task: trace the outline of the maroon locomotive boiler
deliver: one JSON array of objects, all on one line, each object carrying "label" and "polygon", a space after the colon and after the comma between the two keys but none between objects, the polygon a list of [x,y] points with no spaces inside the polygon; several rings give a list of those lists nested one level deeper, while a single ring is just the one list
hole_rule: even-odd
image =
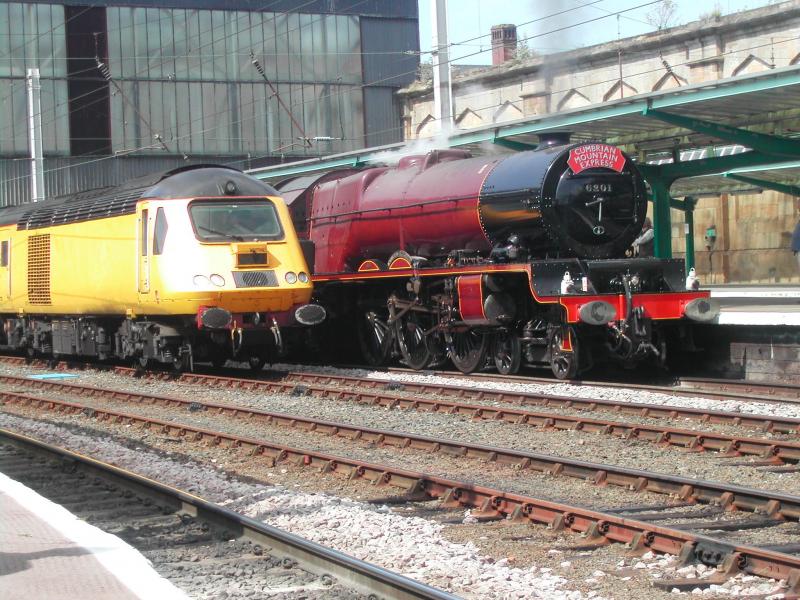
[{"label": "maroon locomotive boiler", "polygon": [[716,313],[706,292],[685,289],[683,261],[625,257],[625,252],[641,230],[647,207],[645,184],[634,163],[617,147],[599,143],[567,144],[551,138],[534,150],[511,154],[474,157],[462,150],[439,150],[402,157],[396,165],[330,172],[322,176],[294,178],[277,186],[289,203],[298,232],[313,243],[316,298],[329,310],[333,328],[357,327],[361,351],[368,362],[377,366],[396,356],[418,370],[450,359],[464,373],[482,368],[492,361],[503,374],[517,371],[522,363],[550,365],[557,377],[571,377],[597,359],[612,358],[631,365],[645,359],[665,360],[668,336],[689,319],[710,320]]}]

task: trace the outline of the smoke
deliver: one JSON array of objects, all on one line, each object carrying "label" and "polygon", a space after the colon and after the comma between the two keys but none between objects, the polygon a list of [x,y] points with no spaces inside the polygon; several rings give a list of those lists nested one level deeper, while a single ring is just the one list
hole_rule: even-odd
[{"label": "smoke", "polygon": [[396,166],[401,159],[407,156],[419,155],[426,154],[432,150],[450,148],[450,140],[455,131],[450,132],[441,132],[431,137],[419,138],[411,141],[401,148],[394,150],[389,150],[377,154],[368,161],[386,164],[388,166]]},{"label": "smoke", "polygon": [[[574,27],[575,24],[594,14],[591,8],[578,8],[587,4],[591,0],[537,0],[534,4],[536,16],[554,15],[533,24],[534,33],[528,32],[519,37],[539,36],[528,41],[528,45],[535,50],[540,47],[545,54],[566,52],[585,45],[585,40],[580,27]],[[539,74],[540,86],[545,91],[552,94],[554,87],[554,80],[558,74],[569,73],[571,64],[578,61],[578,57],[573,57],[566,63],[563,58],[557,62],[544,57]],[[548,105],[551,112],[555,112],[557,99],[550,96]]]},{"label": "smoke", "polygon": [[[586,0],[537,0],[533,3],[535,16],[543,19],[531,25],[532,29],[519,37],[526,37],[537,36],[526,43],[536,51],[536,47],[543,48],[545,53],[569,50],[584,45],[579,29],[572,26],[588,13],[576,7],[586,4]],[[548,15],[554,15],[544,19]]]}]

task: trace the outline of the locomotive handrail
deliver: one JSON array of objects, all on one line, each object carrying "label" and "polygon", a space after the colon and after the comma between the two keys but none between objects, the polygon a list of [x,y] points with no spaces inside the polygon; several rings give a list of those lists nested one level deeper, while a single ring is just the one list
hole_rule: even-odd
[{"label": "locomotive handrail", "polygon": [[394,206],[368,209],[357,211],[352,211],[330,215],[315,217],[309,217],[308,220],[313,221],[328,219],[335,219],[339,217],[356,215],[368,213],[389,211],[390,212],[395,209],[415,208],[438,204],[444,204],[452,202],[457,202],[465,200],[476,199],[475,195],[460,196],[426,202],[422,202],[401,206]]}]

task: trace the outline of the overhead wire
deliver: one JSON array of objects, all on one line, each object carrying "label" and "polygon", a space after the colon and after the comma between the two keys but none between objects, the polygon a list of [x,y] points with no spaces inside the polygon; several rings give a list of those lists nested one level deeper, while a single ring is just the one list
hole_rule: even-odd
[{"label": "overhead wire", "polygon": [[[214,43],[213,35],[212,35],[215,30],[228,25],[227,21],[221,25],[212,25],[211,29],[198,31],[198,38],[208,35],[211,37],[211,41],[205,44],[203,44],[198,48],[203,48]],[[276,13],[271,13],[273,12],[268,10],[280,2],[280,0],[275,0],[270,4],[265,4],[258,12],[263,15],[262,11],[268,11],[272,14],[274,14],[273,21],[277,15],[285,15],[292,14],[287,11]],[[170,59],[166,59],[156,64],[152,64],[148,63],[148,65],[140,70],[134,73],[134,77],[141,74],[146,70],[148,71],[154,68],[162,67]],[[132,22],[129,26],[108,30],[106,32],[107,34],[111,31],[120,31],[129,28],[134,28],[141,23]],[[316,0],[309,0],[295,8],[295,10],[303,8],[313,3]],[[195,56],[194,52],[190,49],[186,54],[179,56],[188,59],[190,55]],[[309,24],[303,25],[296,29],[287,31],[287,35],[293,31],[301,29],[306,26],[307,26],[313,23],[307,23]],[[95,66],[88,69],[81,71],[81,73],[96,70],[96,66]],[[71,102],[91,94],[83,94],[85,95],[70,99]],[[67,20],[68,21],[82,14],[87,11],[83,11]],[[272,39],[275,39],[279,36],[274,36],[263,41],[268,41]],[[231,34],[222,38],[224,40],[235,34]],[[252,25],[245,31],[248,31],[257,25]],[[163,17],[156,22],[159,22],[168,17]],[[24,83],[26,79],[21,79],[19,83]],[[12,96],[9,95],[2,100],[4,101]],[[64,104],[62,103],[55,106],[54,109]],[[17,48],[24,47],[28,42]],[[365,0],[357,4],[363,4]],[[151,21],[145,24],[152,24]],[[89,36],[94,34],[85,34]],[[63,78],[54,78],[58,80]],[[64,60],[68,60],[65,56]],[[109,41],[107,36],[107,43]],[[93,5],[91,8],[97,5]],[[238,30],[236,35],[238,35]],[[177,55],[173,57],[174,59]],[[1,127],[0,131],[2,131]]]},{"label": "overhead wire", "polygon": [[[346,93],[351,94],[355,91],[360,90],[368,86],[373,85],[394,79],[406,75],[416,74],[416,68],[415,70],[393,75],[391,77],[376,81],[364,83],[360,85],[356,84],[351,87],[355,88],[346,91],[330,94],[299,103],[290,105],[293,107],[300,105],[301,106],[312,103],[316,103],[322,100],[339,96]],[[531,23],[543,20],[582,8],[586,6],[598,3],[605,0],[592,0],[594,1],[546,15],[528,22],[526,23]],[[311,25],[316,21],[312,21],[308,23],[287,31],[287,35],[293,31],[297,31],[307,26]],[[302,88],[313,83],[311,82],[298,82],[296,83],[292,82],[292,85],[298,85]],[[276,39],[284,34],[280,34],[261,40],[262,43]],[[198,48],[202,48],[219,41],[220,40],[214,40],[212,35],[212,39],[207,43]],[[361,0],[350,7],[351,9],[364,3],[368,0]],[[226,39],[232,35],[239,35],[243,30],[237,30],[237,32],[227,35],[222,39]],[[312,3],[315,0],[310,0],[299,7],[295,7],[296,10]],[[470,41],[487,36],[483,35],[474,38],[470,38],[464,41]],[[320,21],[327,17],[327,15],[322,15],[316,22]],[[166,61],[162,60],[156,67],[163,66]],[[247,31],[256,26],[255,23],[243,31]],[[153,146],[150,144],[141,148],[148,149]],[[275,13],[275,15],[281,14],[288,15],[287,10],[282,13]],[[145,70],[144,68],[135,74],[137,75],[141,74]],[[203,118],[205,117],[198,117],[198,119],[193,119],[190,123]],[[152,65],[148,65],[147,70],[154,68]],[[105,99],[99,99],[94,102],[103,102]],[[45,124],[49,124],[53,122],[52,120],[50,121],[46,121]],[[223,111],[211,114],[214,116]],[[255,104],[256,100],[255,100],[250,105]],[[0,131],[6,128],[0,127]],[[212,27],[211,31],[217,28]],[[59,106],[55,106],[54,111]],[[188,52],[187,55],[180,55],[188,57]],[[89,93],[82,96],[90,95]],[[662,0],[654,0],[658,2]],[[68,114],[72,114],[71,110]]]},{"label": "overhead wire", "polygon": [[[131,149],[125,153],[133,153],[139,150],[152,148],[154,146],[151,144],[146,145],[148,146],[144,146],[138,149]],[[373,85],[379,82],[369,82],[361,86],[356,87],[364,87],[367,85]],[[202,130],[201,129],[201,133],[205,133],[207,131],[215,128],[213,127]],[[81,162],[77,165],[71,165],[67,167],[61,167],[64,168],[71,168],[74,166],[80,166]],[[399,128],[392,128],[385,131],[395,131]],[[634,10],[642,6],[634,7],[627,10]],[[192,120],[192,122],[196,120],[202,119],[204,117],[200,117]],[[242,119],[237,123],[241,123],[248,119]],[[102,157],[101,159],[113,158],[113,156],[108,157]],[[392,79],[399,75],[394,75],[388,79]],[[383,132],[370,132],[374,134],[382,133]],[[578,23],[572,26],[576,26],[584,23]],[[488,109],[488,107],[484,107],[482,110]],[[539,34],[541,35],[545,35],[549,32],[545,32],[545,34]],[[593,19],[589,21],[594,21],[598,19]],[[314,99],[314,102],[318,101],[318,99]],[[563,30],[565,28],[559,28]],[[180,137],[186,137],[185,135]],[[92,162],[97,162],[93,160]],[[614,15],[609,15],[612,16]],[[533,37],[535,36],[530,36]],[[215,113],[218,114],[220,113]],[[191,135],[193,134],[188,134]]]},{"label": "overhead wire", "polygon": [[[280,33],[268,38],[262,38],[260,41],[261,44],[281,37],[286,36],[295,31],[299,31],[304,28],[320,22],[332,15],[324,14],[315,20],[313,19],[306,23],[302,23],[296,28],[289,29],[285,32],[280,32]],[[198,47],[201,48],[226,40],[230,37],[235,35],[239,35],[244,31],[248,31],[257,26],[258,25],[263,25],[264,21],[262,19],[261,23],[255,23],[242,30],[237,29],[237,31],[227,35],[220,39],[212,39],[208,42]],[[273,21],[280,15],[288,17],[299,13],[286,11],[274,12],[270,11]],[[140,150],[151,149],[154,144],[149,144],[136,149],[121,152],[124,153],[132,153]],[[317,0],[308,0],[306,3],[293,7],[293,11],[296,11],[315,2]],[[203,115],[197,119],[194,119],[189,122],[190,124],[196,120],[200,119],[204,119],[210,116],[214,116],[228,111],[219,111],[210,115]],[[356,2],[348,7],[350,10],[367,2],[369,0],[362,0]],[[166,61],[162,60],[158,65],[153,65],[149,64],[146,68],[148,71],[153,68],[163,66]],[[213,27],[205,33],[209,33],[212,31],[221,27],[225,27],[229,24],[225,22],[221,25]],[[99,99],[96,101],[88,103],[83,107],[90,106],[98,102],[104,101],[104,99]],[[104,160],[116,157],[116,154],[102,157],[100,157]],[[72,168],[85,163],[79,163],[75,165],[70,165],[65,168]],[[188,58],[190,54],[194,54],[191,50],[185,55],[181,55]],[[266,4],[262,9],[262,11],[266,11],[268,7]],[[28,158],[24,158],[22,159],[10,159],[13,160],[31,160]],[[271,6],[277,4],[281,0],[276,0]],[[137,75],[141,74],[144,69],[134,74]],[[72,114],[75,110],[71,110],[66,114]],[[90,95],[90,92],[81,96],[84,97]],[[53,120],[45,122],[49,125]],[[309,84],[300,83],[301,86]],[[200,81],[196,83],[204,83],[206,82]],[[213,129],[217,126],[215,126],[208,129]],[[0,131],[7,128],[0,128]],[[71,158],[77,157],[74,154]],[[96,162],[96,159],[89,162]],[[334,17],[337,13],[333,12]],[[203,133],[208,130],[202,130]],[[187,134],[191,136],[196,134]],[[64,168],[65,167],[59,167],[58,169]],[[73,102],[76,98],[72,98]],[[179,136],[183,138],[187,136]],[[90,154],[85,156],[92,156]],[[44,172],[50,172],[48,170]],[[200,32],[201,34],[205,32]]]},{"label": "overhead wire", "polygon": [[[613,13],[578,23],[569,26],[561,27],[551,32],[546,32],[522,39],[530,39],[566,29],[570,27],[574,27],[578,26],[612,16],[625,11],[618,11]],[[398,74],[393,74],[392,76],[371,82],[367,82],[361,85],[351,86],[359,89],[401,76],[407,74],[411,74],[416,71],[409,71],[409,72]],[[628,11],[635,10],[655,3],[660,0],[656,0],[656,2],[649,2],[635,6],[624,10]],[[139,148],[135,148],[124,152],[126,153],[134,153],[143,149],[152,148],[152,144]],[[116,156],[97,157],[99,158],[86,162],[93,163],[102,160],[107,160]],[[389,129],[378,132],[369,132],[373,134],[378,134],[398,130],[397,126]],[[630,75],[633,76],[650,73],[661,69],[653,69]],[[488,110],[492,108],[501,106],[503,103],[495,105],[481,108],[476,110],[481,111]],[[56,168],[56,170],[67,168],[73,168],[87,163],[77,163],[79,164]],[[319,97],[309,101],[304,101],[299,104],[305,104],[311,102],[317,102],[325,97]],[[207,114],[189,121],[189,125],[195,121],[204,119],[208,117]],[[743,49],[737,49],[740,50],[754,49],[768,45],[770,44],[762,44]],[[477,52],[452,59],[450,62],[466,57],[481,53]],[[597,85],[604,82],[595,82],[582,86],[576,86],[576,88],[588,87],[590,85]],[[345,93],[353,93],[354,89],[327,96],[331,97]],[[570,90],[555,90],[550,93],[555,94]],[[231,124],[240,124],[250,119],[243,119]],[[263,101],[259,99],[247,105],[251,105]],[[604,83],[615,82],[619,78],[615,78]],[[215,127],[202,130],[200,133],[204,133]],[[196,133],[184,135],[179,138],[184,138],[190,135],[196,135]],[[687,63],[681,63],[674,66],[681,66]],[[213,114],[216,115],[226,111],[221,111]],[[274,155],[271,153],[261,157]],[[291,106],[297,106],[295,103]],[[237,138],[228,138],[232,140]],[[795,38],[789,38],[790,40]]]},{"label": "overhead wire", "polygon": [[[558,90],[552,90],[550,94],[556,94],[570,91],[570,89],[576,89],[588,87],[595,85],[600,85],[604,83],[614,83],[619,79],[615,77],[616,78],[597,82],[597,81],[568,89]],[[761,44],[742,49],[737,49],[737,51],[746,50],[751,50],[777,43],[783,43],[797,39],[798,38],[787,38],[779,42],[774,42],[774,40],[769,43]],[[502,106],[505,103],[499,103],[476,109],[472,109],[479,112]],[[661,70],[660,68],[657,68],[630,74],[629,77],[647,74]],[[207,115],[190,120],[189,124],[190,124],[198,120],[204,119]],[[686,63],[678,63],[674,66],[683,66],[691,61],[687,61]],[[142,149],[152,148],[152,145],[143,146]],[[262,101],[259,99],[248,105]],[[220,114],[225,111],[219,111],[213,115]],[[722,54],[729,54],[735,51],[730,51]],[[364,85],[373,84],[377,82],[372,82]],[[208,131],[208,129],[200,131],[204,132]],[[395,130],[398,128],[393,128],[390,130]],[[364,86],[356,86],[360,88]],[[284,140],[287,138],[281,138]]]},{"label": "overhead wire", "polygon": [[[221,25],[213,26],[208,30],[198,31],[198,37],[200,38],[209,33],[210,41],[200,45],[197,49],[204,48],[215,43],[219,43],[226,40],[230,37],[239,35],[244,31],[249,31],[259,25],[263,25],[264,21],[262,19],[261,23],[254,23],[243,30],[239,30],[215,40],[211,34],[214,30],[225,27],[229,24],[226,22]],[[321,15],[319,19],[310,21],[295,28],[289,29],[285,32],[260,40],[261,44],[285,36],[287,37],[291,33],[320,22],[330,15]],[[123,81],[127,81],[141,75],[146,71],[163,67],[168,60],[162,60],[156,64],[149,63],[144,67],[133,74],[133,78],[129,76],[123,77]],[[269,11],[272,16],[273,23],[279,15],[288,16],[294,14],[287,11],[275,12]],[[88,92],[88,93],[68,99],[67,104],[91,95],[95,92]],[[317,0],[307,0],[306,2],[294,8],[294,10],[299,10],[315,2]],[[194,49],[189,49],[186,54],[179,56],[187,59],[195,56]],[[280,2],[280,0],[275,0],[272,4],[263,6],[260,12],[266,11]],[[361,5],[369,0],[361,0],[348,7],[351,9]],[[65,103],[58,103],[53,106],[52,112],[54,112]],[[95,103],[105,101],[99,98],[98,100],[86,106],[90,106]],[[11,124],[4,127],[0,127],[0,131],[11,127]],[[43,124],[49,124],[53,121],[47,121]],[[162,79],[153,81],[164,81]],[[72,110],[67,113],[72,114]]]}]

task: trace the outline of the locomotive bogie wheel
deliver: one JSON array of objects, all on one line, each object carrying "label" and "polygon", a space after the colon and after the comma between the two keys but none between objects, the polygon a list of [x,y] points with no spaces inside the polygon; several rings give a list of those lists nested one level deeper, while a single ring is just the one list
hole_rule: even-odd
[{"label": "locomotive bogie wheel", "polygon": [[401,354],[405,363],[414,370],[420,370],[426,367],[430,361],[431,357],[425,334],[425,328],[420,316],[415,311],[409,311],[395,320],[395,332]]},{"label": "locomotive bogie wheel", "polygon": [[151,358],[143,356],[138,356],[135,360],[134,364],[135,368],[139,369],[144,370],[148,369],[151,365]]},{"label": "locomotive bogie wheel", "polygon": [[571,341],[572,351],[562,349],[564,328],[557,328],[552,335],[550,343],[550,362],[552,371],[556,378],[560,380],[573,379],[577,373],[579,365],[579,351],[577,339],[573,331],[569,328]]},{"label": "locomotive bogie wheel", "polygon": [[176,356],[173,360],[173,371],[176,373],[183,373],[191,371],[191,358],[189,354],[182,354],[184,355]]},{"label": "locomotive bogie wheel", "polygon": [[389,357],[393,339],[393,332],[387,321],[386,317],[377,309],[370,308],[363,311],[358,322],[358,333],[362,356],[368,365],[376,367],[385,365]]},{"label": "locomotive bogie wheel", "polygon": [[215,369],[219,369],[225,366],[227,362],[227,357],[221,354],[217,354],[212,356],[210,361],[212,365]]},{"label": "locomotive bogie wheel", "polygon": [[518,373],[521,363],[522,354],[520,340],[513,332],[505,331],[500,331],[494,335],[492,352],[496,369],[501,375],[512,375]]},{"label": "locomotive bogie wheel", "polygon": [[265,358],[260,356],[250,356],[247,360],[248,365],[253,372],[258,372],[262,370],[266,363]]},{"label": "locomotive bogie wheel", "polygon": [[471,373],[485,365],[490,336],[472,329],[448,333],[445,337],[448,353],[453,364],[458,370],[465,374]]},{"label": "locomotive bogie wheel", "polygon": [[655,359],[656,367],[661,370],[665,371],[668,370],[668,349],[666,337],[662,330],[654,328],[653,331],[653,344],[659,353]]}]

